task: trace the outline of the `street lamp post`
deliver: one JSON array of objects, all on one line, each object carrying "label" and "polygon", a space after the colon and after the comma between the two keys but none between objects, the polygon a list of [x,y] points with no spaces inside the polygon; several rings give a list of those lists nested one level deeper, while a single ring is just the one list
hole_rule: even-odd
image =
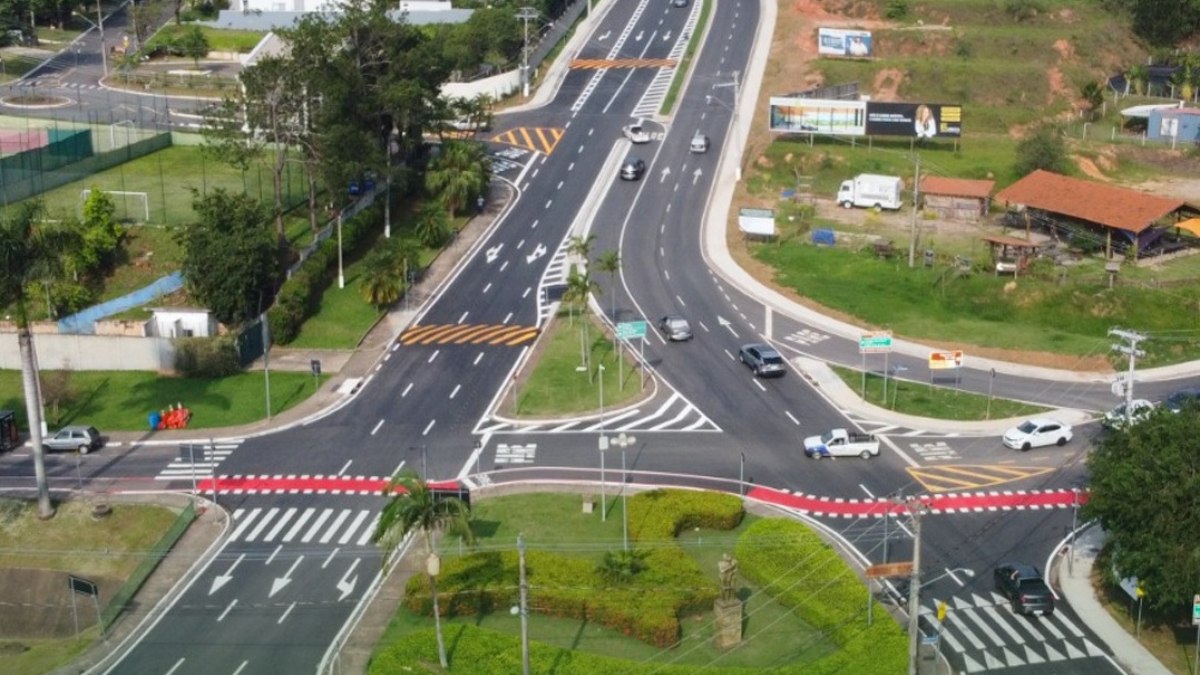
[{"label": "street lamp post", "polygon": [[712,85],[713,89],[724,87],[732,87],[734,91],[734,100],[733,105],[728,105],[710,95],[706,96],[706,101],[710,106],[714,101],[730,110],[732,114],[732,119],[731,132],[734,136],[737,161],[735,169],[735,179],[740,182],[742,177],[741,166],[742,158],[738,140],[738,105],[740,98],[740,88],[739,71],[734,70],[732,74],[734,80],[730,83],[716,84]]},{"label": "street lamp post", "polygon": [[345,285],[343,258],[342,229],[342,224],[343,218],[341,209],[339,210],[336,221],[338,257],[338,279],[339,289],[344,289]]},{"label": "street lamp post", "polygon": [[601,363],[598,367],[600,373],[599,382],[600,426],[600,435],[598,441],[598,445],[600,457],[601,485],[601,508],[602,522],[606,522],[606,493],[605,470],[605,453],[608,449],[609,445],[609,439],[604,433],[603,426],[604,418],[603,387],[605,366]]},{"label": "street lamp post", "polygon": [[521,7],[515,18],[523,21],[523,38],[522,61],[522,78],[523,96],[527,98],[529,96],[530,84],[528,55],[529,50],[528,43],[528,27],[530,19],[535,19],[539,16],[538,11],[531,7]]},{"label": "street lamp post", "polygon": [[72,14],[86,21],[98,30],[100,41],[100,50],[102,58],[103,76],[108,77],[107,50],[104,36],[103,17],[99,0],[97,0],[97,22],[93,22],[79,11],[72,12]]},{"label": "street lamp post", "polygon": [[628,536],[627,502],[626,487],[627,480],[626,471],[626,448],[636,443],[636,438],[622,432],[613,438],[608,439],[608,443],[621,449],[622,467],[622,479],[621,492],[622,506],[623,550],[629,551]]}]

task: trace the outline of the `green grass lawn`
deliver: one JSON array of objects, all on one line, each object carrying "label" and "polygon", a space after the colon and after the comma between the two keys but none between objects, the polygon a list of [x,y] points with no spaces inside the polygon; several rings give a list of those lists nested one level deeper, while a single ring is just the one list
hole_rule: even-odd
[{"label": "green grass lawn", "polygon": [[[78,216],[82,205],[81,191],[95,187],[102,190],[146,193],[147,197],[114,195],[118,217],[141,221],[144,217],[144,199],[149,201],[150,223],[161,225],[179,225],[195,218],[192,189],[204,194],[216,187],[239,193],[244,192],[269,204],[273,198],[271,172],[257,163],[244,173],[230,166],[207,157],[198,146],[172,146],[52,190],[40,196],[50,217]],[[284,176],[288,203],[294,204],[306,200],[306,189],[303,173],[297,166],[289,164]]]},{"label": "green grass lawn", "polygon": [[871,251],[820,247],[794,241],[777,244],[755,244],[750,247],[755,257],[778,270],[776,281],[819,303],[857,317],[866,324],[878,326],[915,339],[961,343],[1011,350],[1046,352],[1087,357],[1106,354],[1111,350],[1107,330],[1114,325],[1134,326],[1155,336],[1144,344],[1148,356],[1139,363],[1149,366],[1200,358],[1200,340],[1195,333],[1195,308],[1200,302],[1200,286],[1193,283],[1165,289],[1122,283],[1109,290],[1102,275],[1090,276],[1085,271],[1061,284],[1056,273],[1036,270],[1017,280],[1015,286],[1005,290],[1012,278],[999,277],[977,269],[963,276],[947,263],[909,269],[900,259],[881,260]]},{"label": "green grass lawn", "polygon": [[[936,386],[900,380],[889,379],[885,385],[883,377],[874,373],[868,373],[864,381],[862,371],[836,366],[831,366],[840,378],[860,396],[865,391],[864,400],[875,405],[909,415],[939,419],[970,421],[1028,416],[1047,411],[1047,408],[999,398],[992,398],[989,405],[988,396],[957,390],[952,385]],[[946,371],[948,380],[952,371]]]},{"label": "green grass lawn", "polygon": [[[619,657],[632,661],[699,667],[734,667],[761,668],[820,659],[836,647],[814,634],[813,629],[791,611],[755,588],[745,589],[745,644],[722,654],[711,646],[713,616],[707,611],[683,621],[681,645],[664,650],[586,621],[553,617],[534,612],[529,615],[530,640],[567,649]],[[607,522],[602,522],[598,512],[582,514],[580,495],[546,493],[509,496],[479,501],[471,506],[477,550],[513,550],[518,532],[523,535],[527,550],[541,550],[600,562],[605,552],[621,547],[622,527],[620,500],[611,496]],[[758,518],[748,515],[738,527],[730,531],[688,530],[674,541],[685,554],[695,559],[701,570],[717,582],[717,562],[721,555],[732,551],[739,535]],[[505,611],[476,616],[451,618],[448,623],[468,624],[518,636],[521,620]],[[378,645],[382,647],[410,632],[429,628],[429,619],[400,608]],[[447,536],[442,543],[443,555],[452,556],[462,550],[457,539]]]},{"label": "green grass lawn", "polygon": [[45,59],[30,56],[6,53],[0,57],[0,64],[2,64],[2,70],[0,70],[0,82],[6,82],[18,79],[40,64]]},{"label": "green grass lawn", "polygon": [[336,280],[323,293],[316,313],[303,324],[297,337],[286,347],[301,349],[353,349],[376,322],[380,315],[362,296],[360,288],[360,278],[365,266],[360,258],[345,268],[345,288],[339,289]]},{"label": "green grass lawn", "polygon": [[[200,26],[201,31],[207,39],[210,51],[249,53],[262,39],[267,34],[262,32],[213,28],[206,26]],[[169,22],[149,41],[152,46],[154,42],[172,38],[190,29],[192,25],[186,24],[181,26]]]},{"label": "green grass lawn", "polygon": [[[142,561],[141,553],[151,549],[176,520],[178,514],[166,508],[147,505],[118,504],[114,507],[110,516],[102,520],[93,520],[89,504],[85,501],[60,503],[54,518],[44,521],[37,518],[35,503],[0,499],[0,571],[15,568],[59,570],[96,581],[105,586],[122,583]],[[80,595],[81,624],[85,627],[79,638],[0,639],[0,660],[7,675],[38,675],[52,671],[74,660],[99,635],[94,625],[95,615],[89,600]]]},{"label": "green grass lawn", "polygon": [[[75,395],[56,412],[48,403],[46,413],[51,429],[74,423],[94,425],[103,432],[147,430],[147,414],[181,402],[192,411],[190,428],[200,429],[239,425],[258,421],[266,416],[264,375],[260,372],[248,372],[217,380],[163,377],[151,372],[133,371],[77,371],[70,376],[70,388]],[[297,405],[314,393],[314,382],[311,374],[271,372],[270,386],[273,415]],[[0,373],[0,409],[15,410],[21,428],[27,428],[20,371],[3,369]]]},{"label": "green grass lawn", "polygon": [[[588,314],[585,322],[576,315],[573,321],[563,313],[550,322],[547,335],[543,337],[544,350],[534,364],[528,378],[518,389],[517,416],[542,417],[573,413],[588,414],[599,412],[601,387],[603,387],[603,406],[610,410],[641,396],[640,374],[636,362],[626,355],[621,361],[621,369],[617,368],[617,359],[611,340],[603,335],[598,323]],[[583,339],[590,346],[591,382],[587,370],[581,371],[581,329],[585,326],[587,333]],[[600,363],[605,366],[602,379],[598,370]],[[510,412],[512,402],[506,402]]]}]

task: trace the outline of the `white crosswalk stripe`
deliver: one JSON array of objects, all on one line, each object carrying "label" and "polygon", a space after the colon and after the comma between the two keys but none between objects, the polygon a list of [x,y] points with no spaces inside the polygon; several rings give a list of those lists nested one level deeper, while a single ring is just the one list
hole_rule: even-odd
[{"label": "white crosswalk stripe", "polygon": [[[1033,617],[1014,614],[1005,598],[996,592],[972,593],[967,597],[960,595],[945,599],[948,610],[940,629],[941,652],[950,659],[954,670],[970,673],[1040,664],[1104,657],[1104,651],[1085,637],[1085,633],[1061,610],[1047,616]],[[934,599],[920,609],[922,615],[936,615],[939,600]]]},{"label": "white crosswalk stripe", "polygon": [[223,443],[207,444],[180,444],[176,458],[155,476],[155,480],[164,481],[189,481],[193,479],[203,479],[212,477],[216,468],[241,445],[241,441]]},{"label": "white crosswalk stripe", "polygon": [[670,391],[670,396],[657,398],[646,402],[637,407],[616,412],[601,419],[597,417],[577,420],[524,424],[485,418],[476,426],[476,433],[593,433],[601,431],[621,432],[642,431],[721,431],[720,427],[677,391]]},{"label": "white crosswalk stripe", "polygon": [[271,508],[236,509],[233,514],[234,528],[230,540],[250,542],[310,543],[364,546],[369,546],[379,518],[379,513],[369,509],[355,509],[281,507]]}]

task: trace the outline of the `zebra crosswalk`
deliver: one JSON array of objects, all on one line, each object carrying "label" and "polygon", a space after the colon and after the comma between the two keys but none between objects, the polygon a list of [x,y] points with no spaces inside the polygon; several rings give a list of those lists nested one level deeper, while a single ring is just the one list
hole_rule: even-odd
[{"label": "zebra crosswalk", "polygon": [[603,418],[595,417],[579,419],[544,421],[524,423],[485,417],[475,429],[475,433],[593,433],[601,431],[617,432],[624,431],[721,431],[720,427],[678,392],[673,392],[665,400],[659,399],[648,401],[641,406],[613,412]]},{"label": "zebra crosswalk", "polygon": [[204,479],[212,477],[216,468],[239,447],[242,441],[208,444],[179,444],[179,455],[155,476],[155,480],[166,481],[189,480],[193,478]]},{"label": "zebra crosswalk", "polygon": [[[1104,652],[1062,611],[1039,617],[1028,617],[1015,614],[1009,609],[1009,603],[997,592],[971,593],[969,597],[956,596],[945,600],[947,605],[946,620],[940,624],[939,638],[943,643],[941,651],[954,663],[956,672],[974,673],[990,670],[1053,663],[1104,656]],[[920,613],[928,624],[936,624],[938,599],[921,606]]]},{"label": "zebra crosswalk", "polygon": [[376,511],[366,509],[336,508],[325,508],[273,507],[263,508],[236,509],[233,514],[233,530],[229,537],[230,541],[273,543],[326,544],[368,546],[375,530],[379,515]]}]

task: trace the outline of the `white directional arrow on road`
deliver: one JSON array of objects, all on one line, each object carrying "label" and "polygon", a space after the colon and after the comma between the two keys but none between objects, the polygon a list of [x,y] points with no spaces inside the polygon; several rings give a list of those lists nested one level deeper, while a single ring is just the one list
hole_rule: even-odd
[{"label": "white directional arrow on road", "polygon": [[728,329],[733,335],[736,338],[740,337],[732,327],[731,322],[719,316],[717,317],[719,325],[720,325]]},{"label": "white directional arrow on road", "polygon": [[669,41],[671,36],[671,32],[667,31],[663,37],[663,41]]},{"label": "white directional arrow on road", "polygon": [[246,554],[242,554],[234,562],[226,572],[225,574],[219,575],[214,578],[209,594],[212,595],[229,582],[232,578],[232,573],[238,565],[244,558]]},{"label": "white directional arrow on road", "polygon": [[643,37],[644,33],[644,31],[639,31],[635,37],[635,41],[641,41]]},{"label": "white directional arrow on road", "polygon": [[603,41],[607,40],[611,33],[611,29],[610,31],[607,31],[597,38],[599,41]]},{"label": "white directional arrow on road", "polygon": [[489,264],[495,261],[503,247],[503,244],[498,244],[498,245],[488,248],[486,252],[487,262]]},{"label": "white directional arrow on road", "polygon": [[693,173],[693,185],[695,185],[698,181],[702,175],[702,170],[698,167]]},{"label": "white directional arrow on road", "polygon": [[671,172],[669,167],[664,167],[661,174],[660,183],[664,182],[670,174]]},{"label": "white directional arrow on road", "polygon": [[339,601],[345,600],[348,595],[353,592],[357,581],[357,575],[349,577],[359,563],[361,559],[355,559],[349,568],[340,580],[336,583],[337,589],[342,593],[339,597]]},{"label": "white directional arrow on road", "polygon": [[532,253],[527,256],[526,255],[527,263],[532,264],[536,260],[546,254],[547,250],[546,246],[539,243],[535,248]]},{"label": "white directional arrow on road", "polygon": [[283,577],[279,577],[274,580],[268,597],[273,597],[277,592],[281,590],[292,581],[291,576],[292,573],[304,558],[304,556],[300,555],[285,574]]}]

